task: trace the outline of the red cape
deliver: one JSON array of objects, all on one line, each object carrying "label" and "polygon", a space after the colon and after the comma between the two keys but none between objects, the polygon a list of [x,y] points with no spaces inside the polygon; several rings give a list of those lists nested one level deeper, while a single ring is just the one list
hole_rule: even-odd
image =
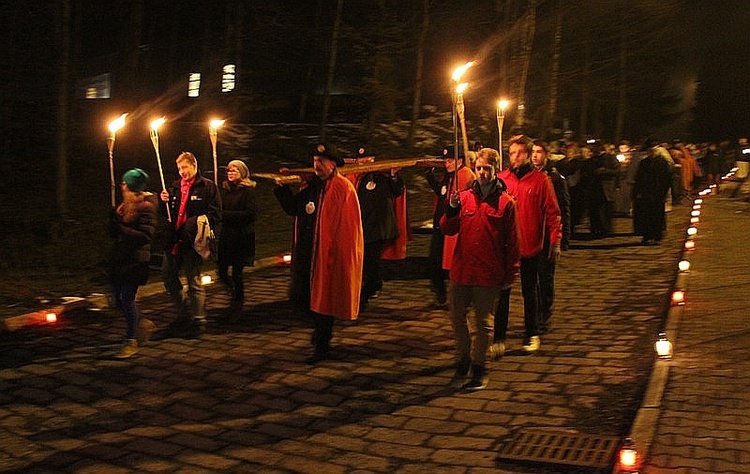
[{"label": "red cape", "polygon": [[316,228],[311,273],[311,294],[310,309],[320,314],[333,316],[340,319],[355,320],[359,313],[359,300],[362,281],[362,271],[364,243],[359,204],[355,188],[349,180],[336,173],[326,183]]}]

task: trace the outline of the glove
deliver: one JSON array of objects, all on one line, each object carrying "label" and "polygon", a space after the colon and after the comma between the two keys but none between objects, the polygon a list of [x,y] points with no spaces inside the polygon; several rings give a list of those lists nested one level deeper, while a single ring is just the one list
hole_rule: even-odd
[{"label": "glove", "polygon": [[550,246],[548,257],[549,260],[555,262],[559,259],[561,255],[561,251],[560,244],[555,244]]}]

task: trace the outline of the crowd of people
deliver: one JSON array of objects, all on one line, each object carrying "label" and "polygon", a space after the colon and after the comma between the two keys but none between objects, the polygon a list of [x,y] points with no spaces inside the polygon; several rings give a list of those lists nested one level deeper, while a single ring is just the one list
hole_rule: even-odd
[{"label": "crowd of people", "polygon": [[[507,162],[500,151],[476,145],[472,151],[446,147],[437,156],[445,166],[429,169],[425,177],[434,194],[433,231],[429,251],[430,281],[437,308],[447,308],[456,341],[456,378],[471,377],[462,385],[465,390],[482,390],[489,382],[488,360],[498,360],[505,354],[512,285],[519,278],[523,301],[524,323],[523,351],[530,354],[539,350],[542,336],[552,329],[556,263],[586,221],[590,239],[601,239],[613,234],[612,219],[617,213],[633,216],[633,229],[643,245],[659,245],[665,228],[666,203],[677,204],[691,197],[698,182],[718,186],[728,168],[750,156],[750,145],[742,139],[730,154],[726,144],[707,143],[696,146],[676,140],[668,144],[649,139],[637,148],[625,140],[616,147],[598,140],[545,142],[517,134],[508,141]],[[135,300],[138,287],[146,282],[150,252],[157,234],[157,208],[165,221],[162,281],[179,314],[166,330],[201,334],[206,328],[205,291],[199,279],[205,256],[196,247],[202,225],[218,234],[217,273],[230,296],[229,315],[239,316],[244,300],[243,271],[255,258],[256,185],[245,162],[233,159],[226,167],[227,177],[220,186],[200,174],[196,156],[185,151],[174,160],[180,177],[157,196],[144,191],[148,175],[140,169],[129,170],[122,177],[123,202],[112,211],[109,230],[115,239],[109,269],[115,302],[127,320],[126,341],[116,358],[130,358],[155,330],[154,323],[140,316]],[[405,237],[396,210],[404,204],[404,183],[397,168],[346,174],[346,162],[330,144],[318,143],[310,153],[313,173],[303,178],[297,190],[279,178],[273,191],[284,212],[294,218],[291,270],[290,298],[315,327],[311,337],[313,352],[306,362],[316,363],[329,358],[335,319],[354,320],[381,291],[380,261],[387,248]],[[361,146],[353,163],[374,161]],[[187,281],[186,290],[179,276],[182,271]]]}]

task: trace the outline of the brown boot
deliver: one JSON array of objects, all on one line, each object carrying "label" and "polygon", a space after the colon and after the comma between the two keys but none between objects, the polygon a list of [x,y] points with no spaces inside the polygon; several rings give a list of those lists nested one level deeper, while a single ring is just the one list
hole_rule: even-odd
[{"label": "brown boot", "polygon": [[150,320],[145,318],[141,318],[138,325],[137,334],[137,341],[139,345],[141,345],[149,341],[152,335],[156,328],[156,325]]},{"label": "brown boot", "polygon": [[126,341],[118,353],[113,358],[119,359],[123,359],[130,358],[138,352],[138,344],[137,340],[126,340]]}]

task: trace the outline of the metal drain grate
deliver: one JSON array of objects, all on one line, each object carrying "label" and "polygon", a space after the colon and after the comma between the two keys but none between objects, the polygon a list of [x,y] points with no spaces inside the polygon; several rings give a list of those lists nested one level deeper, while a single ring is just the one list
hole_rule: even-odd
[{"label": "metal drain grate", "polygon": [[554,432],[547,430],[520,430],[514,436],[500,451],[498,458],[519,461],[523,461],[595,468],[606,468],[611,467],[615,453],[619,447],[621,441],[618,437],[610,436],[599,436],[577,433]]}]

